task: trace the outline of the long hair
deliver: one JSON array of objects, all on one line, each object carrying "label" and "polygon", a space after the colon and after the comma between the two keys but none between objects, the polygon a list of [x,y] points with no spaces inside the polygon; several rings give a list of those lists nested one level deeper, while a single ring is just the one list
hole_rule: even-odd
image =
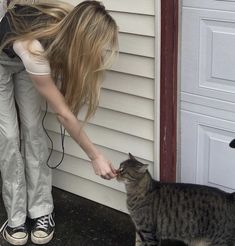
[{"label": "long hair", "polygon": [[73,113],[76,115],[84,104],[88,105],[87,113],[85,119],[86,122],[95,112],[98,106],[101,84],[103,77],[103,73],[108,67],[117,53],[118,49],[118,29],[116,23],[100,2],[96,1],[86,1],[82,2],[73,8],[71,5],[56,1],[55,3],[37,3],[29,6],[38,10],[31,15],[41,21],[35,21],[27,25],[22,21],[17,20],[21,17],[13,8],[8,11],[16,34],[6,41],[8,44],[17,40],[31,40],[36,39],[45,41],[45,52],[40,55],[45,55],[50,64],[53,79],[61,83],[60,89]]}]

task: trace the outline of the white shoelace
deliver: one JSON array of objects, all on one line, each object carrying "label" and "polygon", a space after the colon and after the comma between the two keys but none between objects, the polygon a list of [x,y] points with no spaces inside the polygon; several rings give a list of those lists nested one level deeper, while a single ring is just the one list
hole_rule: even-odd
[{"label": "white shoelace", "polygon": [[6,239],[4,231],[7,226],[8,222],[8,220],[6,220],[6,221],[2,226],[0,229],[0,233],[1,233],[4,239],[5,241]]},{"label": "white shoelace", "polygon": [[4,223],[0,229],[0,233],[4,233],[3,232],[6,227],[8,223],[8,221],[7,219],[5,223],[4,221]]},{"label": "white shoelace", "polygon": [[50,214],[45,216],[44,216],[38,219],[36,225],[36,229],[45,229],[45,231],[48,227],[49,224],[52,227],[56,226],[55,225],[55,223],[53,219],[52,214]]}]

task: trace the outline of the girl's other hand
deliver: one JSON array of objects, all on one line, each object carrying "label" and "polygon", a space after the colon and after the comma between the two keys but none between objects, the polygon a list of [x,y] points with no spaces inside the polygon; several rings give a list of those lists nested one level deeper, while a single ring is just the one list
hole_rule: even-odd
[{"label": "girl's other hand", "polygon": [[117,176],[117,172],[116,171],[113,167],[111,161],[107,160],[102,156],[104,155],[99,155],[99,156],[92,160],[92,165],[94,169],[95,174],[98,175],[104,179],[110,180],[111,179],[115,178]]}]

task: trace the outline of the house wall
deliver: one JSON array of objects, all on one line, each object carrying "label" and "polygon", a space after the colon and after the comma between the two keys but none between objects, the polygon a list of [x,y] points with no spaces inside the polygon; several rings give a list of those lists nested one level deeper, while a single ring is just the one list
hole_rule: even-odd
[{"label": "house wall", "polygon": [[[158,96],[159,90],[158,75],[155,75],[158,68],[159,55],[158,48],[158,40],[161,40],[155,35],[158,31],[159,19],[159,1],[149,0],[104,0],[103,3],[115,19],[120,29],[119,37],[120,47],[120,54],[118,59],[114,65],[106,74],[102,89],[99,107],[96,114],[87,125],[85,129],[90,138],[97,147],[103,152],[105,156],[111,160],[117,169],[120,162],[128,158],[129,151],[140,160],[148,164],[150,172],[156,177],[158,176],[159,165],[158,154],[158,124],[159,120],[158,113]],[[74,141],[66,134],[65,141],[65,157],[61,166],[57,169],[53,171],[53,184],[58,187],[84,197],[98,202],[122,211],[126,211],[124,185],[119,183],[115,180],[109,181],[104,180],[95,175],[92,167],[86,155]],[[59,125],[52,113],[48,113],[46,120],[46,126],[54,142],[54,149],[51,161],[51,165],[57,162],[61,156]],[[85,113],[85,109],[79,114],[79,118],[83,118]],[[76,4],[82,1],[68,1]]]}]

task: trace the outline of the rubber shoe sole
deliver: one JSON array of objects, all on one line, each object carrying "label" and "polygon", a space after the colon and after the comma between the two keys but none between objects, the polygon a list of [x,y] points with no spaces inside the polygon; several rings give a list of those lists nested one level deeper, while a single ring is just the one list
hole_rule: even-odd
[{"label": "rubber shoe sole", "polygon": [[47,235],[49,236],[41,237],[39,237],[35,236],[32,232],[31,235],[31,241],[35,244],[41,245],[49,243],[52,239],[54,234],[54,231],[52,231],[51,234]]},{"label": "rubber shoe sole", "polygon": [[28,239],[28,234],[26,234],[26,236],[22,238],[20,238],[14,237],[8,234],[7,231],[4,231],[4,234],[6,241],[13,245],[25,245],[27,243]]}]

